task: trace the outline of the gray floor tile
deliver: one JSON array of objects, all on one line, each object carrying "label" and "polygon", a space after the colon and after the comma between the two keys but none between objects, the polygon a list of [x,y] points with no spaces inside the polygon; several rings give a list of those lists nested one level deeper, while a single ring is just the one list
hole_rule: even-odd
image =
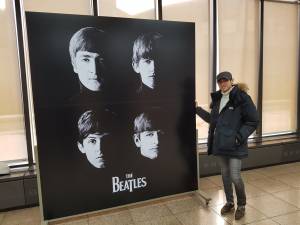
[{"label": "gray floor tile", "polygon": [[262,196],[254,198],[249,199],[248,201],[248,205],[258,210],[268,217],[272,217],[285,214],[291,212],[297,211],[299,209],[298,208],[286,202],[279,199],[274,196],[268,195],[264,196]]},{"label": "gray floor tile", "polygon": [[227,222],[221,217],[216,213],[210,209],[196,209],[190,211],[178,214],[175,215],[180,222],[184,225],[229,225],[229,223]]},{"label": "gray floor tile", "polygon": [[251,181],[255,180],[262,179],[266,178],[266,176],[260,173],[250,170],[246,171],[242,171],[242,173],[241,174],[244,182]]},{"label": "gray floor tile", "polygon": [[173,214],[179,213],[183,212],[188,211],[199,208],[203,208],[203,207],[200,202],[195,199],[195,197],[187,196],[188,197],[183,197],[183,198],[170,201],[166,202],[165,204],[170,210]]},{"label": "gray floor tile", "polygon": [[222,188],[211,188],[213,189],[205,190],[205,191],[208,196],[211,197],[211,200],[209,204],[212,205],[217,205],[224,204],[226,203],[226,199],[224,191]]},{"label": "gray floor tile", "polygon": [[217,176],[213,176],[207,177],[209,180],[218,186],[221,187],[223,186],[222,176],[220,175],[215,175]]},{"label": "gray floor tile", "polygon": [[54,222],[50,222],[49,225],[89,225],[88,221],[88,217],[86,216],[78,218],[72,218],[59,220]]},{"label": "gray floor tile", "polygon": [[139,222],[156,219],[160,217],[167,216],[171,216],[172,214],[170,210],[163,204],[156,204],[158,205],[153,205],[141,207],[139,207],[132,209],[129,210],[134,222],[136,223]]},{"label": "gray floor tile", "polygon": [[264,178],[266,179],[262,179],[256,180],[248,181],[248,183],[266,192],[270,193],[274,193],[282,191],[291,189],[292,188],[288,185],[279,181],[269,178]]},{"label": "gray floor tile", "polygon": [[275,179],[290,186],[294,188],[300,188],[300,172],[298,173],[293,173],[277,176],[273,178]]},{"label": "gray floor tile", "polygon": [[297,189],[293,189],[291,190],[275,193],[274,194],[275,196],[293,205],[294,205],[300,209],[300,188],[299,190]]},{"label": "gray floor tile", "polygon": [[145,221],[140,222],[136,222],[135,225],[182,225],[180,221],[173,215],[169,216],[160,217],[156,219]]},{"label": "gray floor tile", "polygon": [[254,222],[246,225],[279,225],[279,224],[271,219],[266,219],[268,220],[264,220],[256,222]]},{"label": "gray floor tile", "polygon": [[213,182],[208,178],[200,178],[199,183],[199,189],[204,190],[212,188],[215,188],[219,186]]},{"label": "gray floor tile", "polygon": [[35,208],[31,208],[16,210],[6,212],[3,218],[1,225],[24,225],[35,224],[40,223],[41,219],[40,216],[40,212],[38,207],[33,207]]},{"label": "gray floor tile", "polygon": [[300,211],[297,212],[288,214],[272,218],[272,220],[273,220],[280,224],[281,225],[300,225]]},{"label": "gray floor tile", "polygon": [[0,225],[1,225],[2,222],[4,217],[4,213],[0,213]]},{"label": "gray floor tile", "polygon": [[[228,222],[232,224],[245,224],[259,221],[267,218],[266,215],[265,215],[256,209],[252,207],[247,205],[246,207],[246,211],[245,216],[241,219],[237,221],[234,218],[234,212],[232,213],[227,214],[223,216],[222,217]],[[222,206],[223,205],[218,205],[220,206],[216,206],[212,207],[214,211],[220,215],[221,215],[220,213]]]},{"label": "gray floor tile", "polygon": [[257,187],[246,182],[244,183],[245,187],[246,194],[248,199],[255,197],[261,196],[264,195],[268,195],[268,193]]},{"label": "gray floor tile", "polygon": [[134,223],[130,213],[129,210],[121,210],[123,211],[107,214],[106,214],[99,216],[93,216],[89,217],[88,222],[89,220],[89,225],[129,225]]}]

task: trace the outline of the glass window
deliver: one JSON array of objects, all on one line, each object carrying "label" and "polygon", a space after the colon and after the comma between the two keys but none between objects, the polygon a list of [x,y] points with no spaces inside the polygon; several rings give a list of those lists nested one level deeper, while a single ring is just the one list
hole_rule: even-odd
[{"label": "glass window", "polygon": [[98,14],[101,16],[124,17],[129,18],[152,19],[155,19],[155,0],[98,0]]},{"label": "glass window", "polygon": [[0,161],[21,160],[27,160],[27,150],[25,133],[24,118],[22,99],[21,83],[18,60],[18,54],[15,25],[14,16],[14,10],[13,1],[7,0],[0,0],[0,19],[1,23],[0,36],[0,110]]},{"label": "glass window", "polygon": [[228,71],[232,73],[235,83],[246,83],[249,88],[249,94],[254,102],[255,104],[257,102],[258,84],[259,51],[259,1],[255,0],[223,0],[218,2],[218,23],[219,55],[219,72]]},{"label": "glass window", "polygon": [[[209,59],[210,58],[209,53],[209,0],[164,0],[162,1],[163,11],[163,20],[173,20],[191,22],[195,22],[196,44],[196,100],[198,104],[207,110],[209,110],[210,96],[210,92],[209,87],[211,86],[209,76],[210,73],[209,68],[210,64]],[[208,128],[208,124],[201,119],[197,116],[196,122],[196,126],[198,130],[198,138],[202,139],[207,138]]]},{"label": "glass window", "polygon": [[289,4],[265,2],[264,27],[264,68],[263,72],[264,76],[263,81],[263,110],[262,127],[263,134],[294,131],[296,130],[297,118],[297,85],[298,81],[297,77],[298,55],[298,6],[293,4]]},{"label": "glass window", "polygon": [[91,2],[90,0],[71,0],[73,1],[67,0],[42,0],[44,1],[38,0],[24,0],[24,7],[26,11],[41,12],[58,13],[71,14],[88,15],[92,15],[92,11]]}]

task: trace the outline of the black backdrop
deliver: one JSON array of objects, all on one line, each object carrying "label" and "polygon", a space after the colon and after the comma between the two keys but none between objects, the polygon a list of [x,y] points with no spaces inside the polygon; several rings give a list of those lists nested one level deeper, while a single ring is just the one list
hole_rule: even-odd
[{"label": "black backdrop", "polygon": [[[86,16],[40,13],[26,12],[35,118],[44,216],[47,220],[121,205],[184,192],[192,191],[197,189],[195,114],[194,104],[195,100],[195,32],[193,23],[174,22]],[[102,98],[82,99],[74,103],[71,99],[79,94],[79,84],[77,76],[73,71],[68,49],[71,36],[82,27],[96,27],[105,31],[110,36],[107,45],[110,57],[107,63],[109,70],[109,89]],[[143,98],[137,97],[135,92],[140,81],[131,66],[132,52],[133,43],[137,36],[148,32],[158,32],[164,35],[159,54],[162,66],[160,72],[160,88],[153,96]],[[98,169],[90,165],[84,155],[78,149],[77,145],[78,137],[77,124],[79,116],[91,107],[95,110],[109,109],[113,115],[113,119],[109,125],[111,134],[106,140],[104,144],[108,152],[104,153],[109,159],[109,165],[103,169]],[[139,155],[133,141],[133,121],[136,115],[143,112],[152,112],[159,127],[163,134],[160,143],[159,159],[153,160],[145,160]],[[131,191],[122,191],[113,193],[112,178],[117,176],[121,180],[130,179],[125,175],[130,173],[131,179],[145,177],[147,181],[147,186]]]}]

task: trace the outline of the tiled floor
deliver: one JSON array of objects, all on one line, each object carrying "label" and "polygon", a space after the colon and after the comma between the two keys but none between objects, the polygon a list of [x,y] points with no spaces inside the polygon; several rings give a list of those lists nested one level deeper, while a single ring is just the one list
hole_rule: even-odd
[{"label": "tiled floor", "polygon": [[[196,195],[186,195],[179,197],[173,197],[166,200],[157,200],[150,203],[144,203],[133,206],[116,209],[105,212],[96,213],[86,216],[82,216],[66,220],[52,222],[49,224],[72,225],[225,225],[234,224],[269,225],[300,225],[300,162],[258,169],[242,172],[245,183],[248,201],[245,217],[239,221],[234,221],[234,215],[230,214],[224,217],[220,215],[220,209],[225,201],[221,178],[220,176],[213,176],[200,179],[200,188],[211,196],[212,200],[207,208],[202,200]],[[0,213],[0,225],[36,225],[40,224],[40,220],[39,207],[31,208]]]}]

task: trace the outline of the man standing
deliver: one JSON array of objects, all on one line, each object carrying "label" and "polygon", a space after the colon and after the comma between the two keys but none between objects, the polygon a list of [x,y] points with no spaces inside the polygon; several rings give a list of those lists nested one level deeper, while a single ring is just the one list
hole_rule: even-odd
[{"label": "man standing", "polygon": [[242,159],[248,156],[248,150],[247,139],[255,130],[258,124],[258,114],[255,106],[251,98],[246,92],[248,89],[245,84],[241,84],[233,85],[233,80],[230,72],[221,72],[217,77],[217,82],[220,90],[211,94],[212,101],[211,106],[211,112],[209,113],[200,107],[196,107],[196,112],[202,119],[210,124],[208,138],[208,155],[212,154],[217,156],[221,169],[222,178],[227,202],[221,210],[221,215],[234,211],[234,204],[232,184],[233,183],[235,187],[237,199],[237,209],[235,212],[235,219],[237,220],[243,217],[245,213],[246,197],[245,189],[241,174],[241,159]]}]

